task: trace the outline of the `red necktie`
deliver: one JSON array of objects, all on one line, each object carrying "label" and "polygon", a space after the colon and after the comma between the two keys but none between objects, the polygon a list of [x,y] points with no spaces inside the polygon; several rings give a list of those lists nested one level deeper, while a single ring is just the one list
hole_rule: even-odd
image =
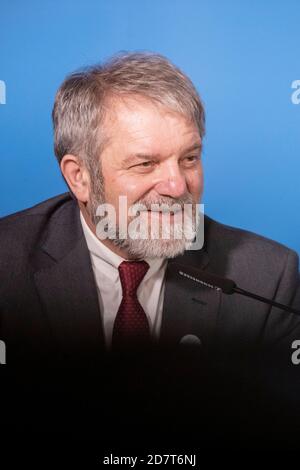
[{"label": "red necktie", "polygon": [[144,261],[124,261],[118,266],[123,295],[114,324],[112,340],[112,344],[113,348],[124,347],[130,347],[149,343],[150,337],[150,331],[147,317],[137,297],[137,290],[149,267],[148,263]]}]

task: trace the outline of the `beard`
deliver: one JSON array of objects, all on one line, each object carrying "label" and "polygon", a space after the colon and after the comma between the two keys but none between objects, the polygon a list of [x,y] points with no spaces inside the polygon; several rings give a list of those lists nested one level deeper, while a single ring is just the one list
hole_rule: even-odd
[{"label": "beard", "polygon": [[[102,230],[100,238],[98,228],[103,217],[97,215],[99,207],[107,203],[105,196],[105,192],[103,179],[99,173],[96,179],[94,174],[92,188],[89,202],[87,208],[93,223],[97,229],[96,231],[99,239],[109,239],[113,245],[123,251],[132,259],[157,258],[173,258],[182,254],[193,244],[199,225],[199,220],[197,212],[197,205],[193,200],[192,195],[189,193],[179,198],[175,198],[159,196],[155,198],[151,197],[145,197],[137,201],[132,207],[136,208],[135,215],[127,216],[127,228],[133,228],[134,236],[128,232],[126,239],[121,233],[120,227],[117,221],[113,218],[106,216],[106,222],[105,237]],[[158,210],[162,207],[162,211]]]}]

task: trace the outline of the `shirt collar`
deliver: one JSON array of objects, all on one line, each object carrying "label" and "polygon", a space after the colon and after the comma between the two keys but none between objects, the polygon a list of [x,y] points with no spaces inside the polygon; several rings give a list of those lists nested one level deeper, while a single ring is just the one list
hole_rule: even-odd
[{"label": "shirt collar", "polygon": [[[83,230],[86,240],[89,252],[92,256],[99,260],[101,260],[108,265],[116,270],[118,270],[119,265],[124,261],[126,261],[126,259],[118,255],[111,250],[99,240],[89,227],[81,211],[80,212],[80,218]],[[145,258],[145,260],[149,265],[149,269],[146,274],[144,280],[145,281],[150,278],[153,274],[157,273],[161,269],[165,269],[167,262],[167,260],[163,258]]]}]

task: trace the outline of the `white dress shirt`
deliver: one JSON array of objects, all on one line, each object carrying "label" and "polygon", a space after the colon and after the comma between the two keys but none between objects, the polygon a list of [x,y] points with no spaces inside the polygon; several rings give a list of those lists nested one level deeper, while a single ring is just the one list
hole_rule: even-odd
[{"label": "white dress shirt", "polygon": [[[122,288],[119,276],[118,266],[126,259],[121,257],[112,251],[99,240],[87,224],[81,212],[80,213],[80,219],[90,255],[95,279],[97,286],[101,318],[105,336],[106,346],[110,349],[114,322],[122,299]],[[137,297],[148,319],[151,334],[155,341],[159,337],[161,325],[165,284],[164,280],[167,260],[162,258],[148,259],[144,260],[149,264],[149,268],[137,291]]]}]

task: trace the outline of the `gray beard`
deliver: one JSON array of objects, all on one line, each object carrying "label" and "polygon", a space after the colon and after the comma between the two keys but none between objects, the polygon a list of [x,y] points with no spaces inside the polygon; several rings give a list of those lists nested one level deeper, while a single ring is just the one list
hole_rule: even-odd
[{"label": "gray beard", "polygon": [[[154,239],[149,236],[147,239],[135,239],[128,237],[125,239],[120,237],[120,230],[117,222],[114,232],[108,227],[107,236],[114,246],[125,252],[129,257],[134,259],[157,258],[173,258],[182,254],[192,245],[193,241],[190,237],[186,238],[186,233],[181,230],[181,236],[179,240],[174,237],[175,229],[170,229],[170,239]],[[105,197],[104,186],[101,180],[97,179],[97,187],[93,188],[89,202],[87,207],[93,223],[96,227],[101,218],[96,215],[98,206],[106,202]],[[139,200],[136,204],[142,204],[149,208],[151,204],[166,204],[171,207],[174,204],[179,204],[183,207],[184,204],[192,204],[192,196],[188,194],[184,197],[175,199],[168,197],[160,197],[155,200],[143,199]],[[199,222],[194,213],[192,218],[188,218],[188,233],[194,233],[198,230]]]}]

